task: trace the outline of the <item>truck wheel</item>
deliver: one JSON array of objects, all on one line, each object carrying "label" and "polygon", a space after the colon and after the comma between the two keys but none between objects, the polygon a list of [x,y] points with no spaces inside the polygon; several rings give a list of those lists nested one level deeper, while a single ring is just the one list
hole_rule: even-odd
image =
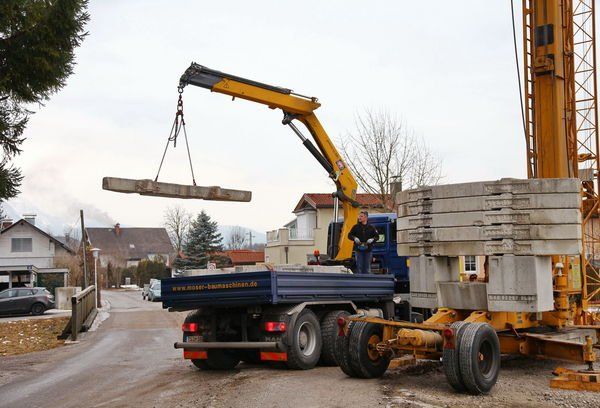
[{"label": "truck wheel", "polygon": [[236,353],[231,350],[227,350],[211,349],[206,352],[208,357],[206,361],[209,368],[215,370],[230,370],[236,367],[240,360]]},{"label": "truck wheel", "polygon": [[355,323],[353,322],[349,322],[348,327],[348,334],[345,336],[337,336],[335,344],[335,352],[336,360],[340,368],[344,373],[350,377],[358,377],[358,373],[355,372],[350,363],[349,340],[352,331]]},{"label": "truck wheel", "polygon": [[347,311],[341,310],[336,310],[328,313],[324,316],[321,322],[322,348],[320,362],[322,365],[329,366],[337,366],[338,364],[336,357],[336,341],[338,337],[339,328],[338,323],[338,318],[342,317],[346,317],[350,315]]},{"label": "truck wheel", "polygon": [[207,360],[197,359],[192,359],[191,361],[198,369],[203,370],[209,370],[211,369],[207,362]]},{"label": "truck wheel", "polygon": [[354,372],[356,372],[360,378],[377,378],[382,376],[388,368],[390,361],[389,357],[380,355],[376,349],[376,345],[383,340],[383,326],[377,324],[366,322],[357,322],[350,333],[349,340],[349,344],[350,364]]},{"label": "truck wheel", "polygon": [[455,322],[450,326],[454,333],[454,349],[444,349],[442,358],[444,373],[449,384],[455,391],[460,392],[465,391],[465,386],[460,373],[460,362],[459,357],[460,343],[464,330],[469,323],[462,321]]},{"label": "truck wheel", "polygon": [[500,348],[498,336],[495,331],[489,324],[481,323],[471,323],[464,330],[460,344],[459,354],[460,366],[460,371],[463,382],[468,392],[475,395],[489,392],[497,381],[500,368]]},{"label": "truck wheel", "polygon": [[288,368],[305,370],[313,368],[317,363],[321,354],[322,342],[320,327],[319,322],[315,314],[310,309],[304,309],[299,315],[289,333],[289,347],[287,363]]}]

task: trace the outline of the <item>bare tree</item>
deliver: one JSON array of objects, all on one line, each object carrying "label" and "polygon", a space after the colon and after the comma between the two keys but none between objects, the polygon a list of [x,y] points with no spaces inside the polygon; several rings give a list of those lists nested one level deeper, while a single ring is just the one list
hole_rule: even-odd
[{"label": "bare tree", "polygon": [[245,229],[239,226],[235,226],[231,228],[229,236],[227,242],[227,248],[232,250],[236,250],[245,248],[247,239],[247,233]]},{"label": "bare tree", "polygon": [[191,221],[191,214],[181,207],[179,205],[174,207],[168,207],[165,212],[164,217],[164,225],[168,233],[172,243],[178,253],[183,248]]},{"label": "bare tree", "polygon": [[437,184],[441,178],[441,162],[429,148],[422,137],[419,137],[400,120],[384,110],[375,111],[367,110],[362,114],[357,115],[355,128],[354,132],[348,132],[346,136],[340,143],[340,152],[344,156],[354,175],[360,187],[363,191],[377,195],[379,200],[387,211],[393,211],[392,199],[390,201],[390,184],[395,181],[400,181],[404,189],[427,185]]}]

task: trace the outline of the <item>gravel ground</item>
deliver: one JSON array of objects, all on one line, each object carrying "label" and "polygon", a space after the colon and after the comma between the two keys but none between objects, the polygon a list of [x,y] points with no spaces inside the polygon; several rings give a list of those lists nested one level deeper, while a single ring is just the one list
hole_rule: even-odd
[{"label": "gravel ground", "polygon": [[[455,393],[446,382],[440,362],[422,362],[416,366],[407,366],[394,370],[389,370],[380,382],[386,399],[386,406],[390,408],[421,407],[559,407],[569,408],[584,407],[600,407],[600,393],[553,389],[548,386],[554,369],[561,364],[555,361],[535,361],[522,358],[503,358],[499,380],[489,395],[474,396]],[[563,366],[573,368],[578,367],[562,364]]]}]

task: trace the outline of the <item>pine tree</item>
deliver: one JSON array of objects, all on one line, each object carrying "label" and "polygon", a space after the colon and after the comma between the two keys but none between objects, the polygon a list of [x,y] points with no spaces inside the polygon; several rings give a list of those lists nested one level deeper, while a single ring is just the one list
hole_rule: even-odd
[{"label": "pine tree", "polygon": [[86,34],[83,29],[90,16],[86,12],[88,0],[1,0],[0,6],[0,199],[8,199],[17,195],[23,177],[20,170],[11,164],[12,158],[21,153],[21,145],[25,139],[22,135],[32,112],[26,107],[35,104],[42,105],[53,94],[64,86],[74,67],[74,49],[80,45]]},{"label": "pine tree", "polygon": [[185,269],[206,268],[207,264],[211,259],[211,255],[222,250],[222,237],[218,230],[218,225],[216,221],[212,221],[209,215],[203,209],[191,223],[184,248],[185,258],[177,258],[175,261],[175,268]]}]

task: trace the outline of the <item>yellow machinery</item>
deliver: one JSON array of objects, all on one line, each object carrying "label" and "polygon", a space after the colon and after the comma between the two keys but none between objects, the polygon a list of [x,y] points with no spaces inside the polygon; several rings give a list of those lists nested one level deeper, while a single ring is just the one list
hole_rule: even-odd
[{"label": "yellow machinery", "polygon": [[[296,93],[289,89],[273,86],[210,69],[193,62],[180,79],[180,93],[186,85],[193,85],[205,88],[218,93],[263,104],[272,109],[281,109],[283,113],[283,124],[288,125],[301,140],[304,145],[327,172],[330,178],[335,182],[337,189],[333,196],[341,201],[344,220],[340,233],[338,250],[334,261],[344,261],[352,257],[353,242],[345,238],[358,217],[359,205],[356,199],[357,182],[316,116],[314,112],[320,105],[316,98],[304,96]],[[302,123],[309,131],[316,142],[316,146],[300,132],[294,121]]]},{"label": "yellow machinery", "polygon": [[377,318],[353,318],[338,322],[345,333],[338,341],[339,364],[344,372],[353,377],[370,378],[382,375],[392,358],[407,354],[417,358],[442,358],[447,379],[455,390],[476,394],[488,392],[495,385],[500,365],[499,353],[514,354],[584,363],[588,368],[579,372],[559,369],[554,373],[558,376],[550,383],[554,387],[600,391],[600,372],[592,370],[596,358],[595,348],[600,348],[600,326],[595,325],[594,314],[588,313],[588,307],[600,300],[600,276],[592,261],[597,239],[593,224],[598,221],[598,152],[594,0],[523,0],[524,109],[523,125],[527,141],[528,178],[580,178],[582,182],[583,252],[579,257],[552,256],[553,276],[554,310],[537,314],[520,312],[491,312],[484,310],[456,310],[440,308],[434,315],[423,323],[396,322]]}]

